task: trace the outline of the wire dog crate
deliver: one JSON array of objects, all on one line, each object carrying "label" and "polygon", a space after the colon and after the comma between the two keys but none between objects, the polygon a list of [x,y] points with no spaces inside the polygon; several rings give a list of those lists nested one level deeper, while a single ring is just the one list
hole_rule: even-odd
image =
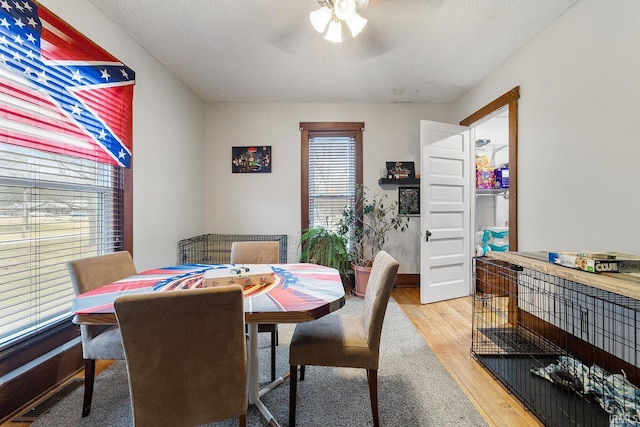
[{"label": "wire dog crate", "polygon": [[178,244],[178,264],[191,264],[195,263],[208,264],[224,264],[230,262],[231,246],[233,242],[240,241],[275,241],[279,242],[279,263],[287,263],[287,235],[255,235],[233,234],[207,234],[186,239],[180,240]]},{"label": "wire dog crate", "polygon": [[640,426],[640,390],[637,386],[640,380],[640,300],[603,290],[544,272],[488,258],[478,258],[475,265],[476,285],[473,301],[472,340],[471,354],[512,392],[547,426]]}]

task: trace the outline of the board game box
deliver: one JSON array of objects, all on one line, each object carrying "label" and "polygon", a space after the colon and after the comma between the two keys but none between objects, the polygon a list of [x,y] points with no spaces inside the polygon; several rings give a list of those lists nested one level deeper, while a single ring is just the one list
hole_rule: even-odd
[{"label": "board game box", "polygon": [[204,275],[204,287],[220,286],[232,284],[239,284],[243,286],[262,286],[274,283],[275,279],[275,275],[273,269],[267,265],[262,265],[244,264],[222,269],[214,269],[206,271]]},{"label": "board game box", "polygon": [[549,262],[560,265],[594,273],[636,273],[640,272],[640,257],[636,257],[609,252],[602,253],[590,252],[549,252]]}]

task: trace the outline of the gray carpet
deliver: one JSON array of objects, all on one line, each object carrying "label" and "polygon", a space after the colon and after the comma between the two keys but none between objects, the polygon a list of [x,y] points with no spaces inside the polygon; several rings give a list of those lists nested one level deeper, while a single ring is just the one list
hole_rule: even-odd
[{"label": "gray carpet", "polygon": [[[386,314],[381,343],[381,357],[378,377],[380,421],[383,426],[487,426],[484,420],[428,347],[395,301],[391,300]],[[367,426],[372,425],[365,370],[309,366],[306,372],[305,381],[299,382],[298,391],[297,424],[301,426]],[[91,415],[84,419],[80,417],[83,387],[79,388],[40,417],[31,427],[102,426],[132,426],[132,420],[125,364],[120,360],[96,377]],[[288,425],[289,380],[264,396],[262,400],[282,426]],[[280,345],[278,349],[278,373],[288,370],[288,346],[294,325],[279,325]],[[260,382],[266,382],[270,379],[268,334],[259,334]],[[247,422],[248,426],[266,426],[267,424],[255,408],[249,407]],[[348,296],[343,312],[360,312],[363,300]],[[211,424],[217,426],[236,426],[237,419]]]}]

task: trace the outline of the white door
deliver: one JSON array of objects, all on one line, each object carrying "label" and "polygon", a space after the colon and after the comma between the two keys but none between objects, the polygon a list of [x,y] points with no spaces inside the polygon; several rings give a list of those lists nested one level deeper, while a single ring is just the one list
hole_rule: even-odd
[{"label": "white door", "polygon": [[429,121],[421,121],[421,257],[420,261],[421,267],[420,299],[423,304],[466,296],[471,293],[471,233],[470,218],[471,152],[468,127]]}]

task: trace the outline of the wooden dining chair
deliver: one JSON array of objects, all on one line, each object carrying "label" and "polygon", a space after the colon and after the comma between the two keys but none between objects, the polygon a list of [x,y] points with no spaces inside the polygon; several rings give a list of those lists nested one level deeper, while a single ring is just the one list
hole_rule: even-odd
[{"label": "wooden dining chair", "polygon": [[379,348],[383,323],[389,298],[395,282],[399,265],[397,261],[384,251],[381,251],[375,256],[363,304],[363,313],[356,315],[342,314],[338,311],[310,322],[297,324],[291,340],[289,360],[290,366],[290,393],[289,426],[295,426],[295,420],[297,393],[297,369],[300,365],[300,381],[304,380],[305,365],[359,368],[366,369],[369,387],[370,400],[374,426],[379,426],[377,390],[377,373],[379,362]]},{"label": "wooden dining chair", "polygon": [[[76,296],[110,283],[128,277],[137,273],[131,254],[126,251],[122,251],[80,259],[67,262],[67,267],[73,287]],[[80,325],[84,364],[85,386],[82,413],[82,417],[89,415],[91,408],[95,374],[95,360],[121,360],[125,359],[119,327],[115,326],[93,325]]]},{"label": "wooden dining chair", "polygon": [[124,345],[135,426],[191,426],[205,424],[239,416],[239,425],[245,427],[248,395],[246,339],[245,329],[243,293],[241,285],[230,285],[201,289],[124,295],[115,299],[114,306]]},{"label": "wooden dining chair", "polygon": [[[240,241],[232,242],[230,260],[231,264],[275,264],[279,263],[279,243],[276,241]],[[278,344],[278,324],[258,324],[258,333],[267,332],[271,334],[271,382],[275,381],[276,377],[276,347]]]}]

